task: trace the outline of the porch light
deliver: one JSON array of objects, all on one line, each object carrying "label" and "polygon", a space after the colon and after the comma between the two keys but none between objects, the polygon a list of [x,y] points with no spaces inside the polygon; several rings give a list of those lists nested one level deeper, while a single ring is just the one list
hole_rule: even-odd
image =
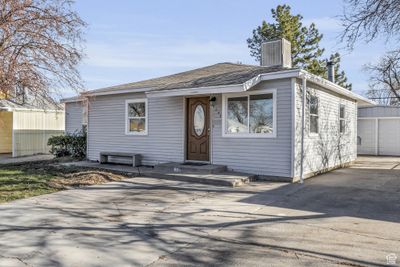
[{"label": "porch light", "polygon": [[214,108],[215,107],[216,97],[215,96],[211,96],[209,100],[211,107]]}]

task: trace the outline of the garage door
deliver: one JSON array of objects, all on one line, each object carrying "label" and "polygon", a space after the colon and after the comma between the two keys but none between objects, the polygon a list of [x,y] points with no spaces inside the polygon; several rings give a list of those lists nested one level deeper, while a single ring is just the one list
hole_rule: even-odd
[{"label": "garage door", "polygon": [[357,146],[358,150],[358,154],[373,155],[385,155],[400,156],[400,119],[394,118],[386,119],[388,118],[380,118],[376,119],[375,118],[371,119],[358,119],[358,144]]},{"label": "garage door", "polygon": [[379,155],[391,155],[400,156],[400,119],[379,119],[378,123],[379,125],[379,129],[378,133],[379,136],[378,141],[379,139],[378,151]]},{"label": "garage door", "polygon": [[357,129],[358,127],[358,143],[357,141],[358,154],[374,155],[377,153],[376,148],[376,119],[359,119]]}]

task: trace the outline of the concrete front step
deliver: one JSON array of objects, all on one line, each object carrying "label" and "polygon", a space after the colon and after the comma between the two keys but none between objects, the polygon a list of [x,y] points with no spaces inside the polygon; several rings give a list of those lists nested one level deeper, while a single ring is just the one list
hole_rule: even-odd
[{"label": "concrete front step", "polygon": [[202,184],[208,184],[212,185],[221,186],[237,187],[242,185],[247,184],[255,180],[255,176],[247,174],[232,172],[227,171],[215,174],[194,173],[172,172],[161,172],[154,170],[155,171],[142,172],[141,174],[145,176],[163,179],[179,181]]},{"label": "concrete front step", "polygon": [[[248,174],[227,171],[225,166],[222,167],[226,169],[213,169],[212,171],[220,170],[220,173],[203,173],[211,170],[209,168],[200,172],[193,172],[193,170],[189,168],[190,172],[183,172],[182,169],[178,172],[170,171],[164,171],[160,168],[142,167],[135,168],[131,166],[127,165],[104,164],[100,164],[96,162],[84,161],[79,162],[73,162],[65,163],[62,165],[71,166],[86,167],[91,168],[102,169],[129,175],[150,177],[169,180],[181,181],[190,183],[205,184],[220,186],[224,186],[235,187],[243,185],[255,180],[256,176]],[[219,165],[213,165],[214,167]]]},{"label": "concrete front step", "polygon": [[169,163],[165,163],[156,165],[154,168],[155,171],[165,173],[192,173],[211,174],[215,174],[219,173],[226,172],[227,168],[225,165],[202,164],[190,163],[179,163],[171,162]]}]

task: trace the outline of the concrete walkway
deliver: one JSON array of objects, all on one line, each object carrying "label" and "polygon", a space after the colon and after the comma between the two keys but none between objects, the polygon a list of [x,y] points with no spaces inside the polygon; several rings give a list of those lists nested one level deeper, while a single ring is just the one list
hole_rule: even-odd
[{"label": "concrete walkway", "polygon": [[307,180],[305,184],[253,183],[237,188],[219,187],[148,178],[134,178],[121,182],[50,194],[0,205],[0,266],[189,266],[381,266],[387,263],[386,257],[400,256],[400,169],[373,169],[360,167],[342,169]]}]

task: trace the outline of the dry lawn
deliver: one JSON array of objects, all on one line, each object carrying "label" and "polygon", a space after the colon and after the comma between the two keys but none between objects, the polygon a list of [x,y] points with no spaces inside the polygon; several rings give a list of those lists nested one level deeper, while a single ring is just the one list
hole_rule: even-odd
[{"label": "dry lawn", "polygon": [[69,188],[100,184],[115,181],[119,181],[127,177],[122,175],[105,171],[89,169],[85,168],[69,167],[59,164],[58,161],[53,160],[51,161],[38,162],[10,165],[0,165],[0,203],[39,195],[51,193]]}]

